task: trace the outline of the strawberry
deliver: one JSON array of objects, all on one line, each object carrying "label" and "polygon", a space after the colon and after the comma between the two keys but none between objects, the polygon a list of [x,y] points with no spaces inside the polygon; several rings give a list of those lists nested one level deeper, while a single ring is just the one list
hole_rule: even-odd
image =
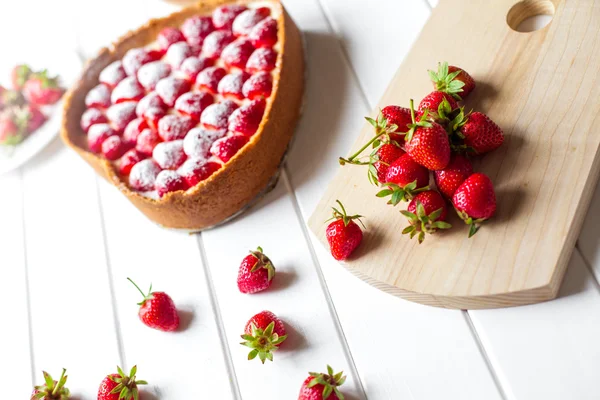
[{"label": "strawberry", "polygon": [[193,128],[196,123],[190,117],[171,114],[162,118],[158,123],[158,135],[165,141],[170,141],[184,138],[189,130]]},{"label": "strawberry", "polygon": [[190,84],[187,80],[169,76],[158,81],[156,85],[156,92],[161,98],[168,107],[173,107],[178,97],[190,90]]},{"label": "strawberry", "polygon": [[88,131],[87,141],[89,150],[95,153],[100,153],[102,149],[102,145],[104,141],[110,137],[119,134],[108,124],[104,123],[102,124],[98,124],[92,125]]},{"label": "strawberry", "polygon": [[339,387],[344,384],[346,377],[342,372],[335,374],[332,368],[328,364],[327,369],[327,373],[319,373],[309,372],[309,377],[306,378],[302,385],[298,398],[298,400],[344,400],[343,394],[339,391]]},{"label": "strawberry", "polygon": [[7,108],[11,106],[20,106],[25,105],[26,101],[21,92],[16,90],[11,90],[3,88],[0,92],[0,109]]},{"label": "strawberry", "polygon": [[40,400],[66,400],[70,399],[70,393],[69,389],[65,387],[68,378],[65,374],[67,370],[63,368],[61,375],[58,381],[54,380],[50,374],[44,371],[43,372],[44,380],[45,384],[43,385],[35,386],[31,396],[31,400],[39,399]]},{"label": "strawberry", "polygon": [[270,48],[257,48],[251,55],[248,60],[246,64],[246,70],[253,74],[262,71],[268,72],[273,70],[276,66],[276,62],[278,56],[276,51]]},{"label": "strawberry", "polygon": [[181,27],[181,31],[185,37],[185,38],[190,44],[198,46],[202,44],[207,35],[212,32],[215,28],[212,21],[211,17],[207,16],[194,16],[189,18],[183,23]]},{"label": "strawberry", "polygon": [[136,118],[130,122],[126,127],[123,134],[123,138],[126,144],[134,146],[137,142],[137,139],[142,131],[148,128],[146,121],[142,118]]},{"label": "strawberry", "polygon": [[285,327],[282,321],[273,313],[269,311],[262,311],[251,318],[246,324],[243,335],[240,336],[245,340],[241,344],[252,349],[248,355],[248,360],[252,360],[258,356],[262,363],[267,359],[273,361],[273,352],[277,350],[282,342],[287,338]]},{"label": "strawberry", "polygon": [[386,176],[389,168],[392,163],[405,154],[405,153],[401,148],[394,144],[387,143],[382,145],[379,148],[376,153],[377,157],[377,161],[375,161],[373,165],[377,172],[377,180],[381,183],[386,183]]},{"label": "strawberry", "polygon": [[129,375],[125,374],[121,368],[117,366],[118,373],[109,375],[104,378],[100,385],[98,392],[97,400],[138,400],[139,398],[138,385],[147,385],[145,380],[136,380],[137,366],[134,366],[131,370]]},{"label": "strawberry", "polygon": [[109,88],[114,88],[119,82],[127,77],[127,73],[126,73],[122,62],[119,60],[115,61],[107,66],[100,72],[99,79],[100,83],[106,84]]},{"label": "strawberry", "polygon": [[247,72],[243,71],[236,71],[225,76],[219,81],[218,86],[218,92],[225,98],[243,100],[244,97],[242,92],[242,88],[244,83],[250,76]]},{"label": "strawberry", "polygon": [[250,294],[265,290],[270,286],[271,282],[275,275],[275,268],[270,260],[263,252],[262,248],[258,247],[256,251],[251,251],[242,261],[239,269],[237,281],[238,287],[241,293],[246,293]]},{"label": "strawberry", "polygon": [[152,155],[153,149],[161,142],[161,138],[159,136],[157,132],[149,128],[145,128],[147,129],[142,130],[137,137],[135,148],[136,150],[144,155],[148,156]]},{"label": "strawberry", "polygon": [[214,100],[211,94],[204,92],[188,92],[179,97],[175,103],[175,110],[184,115],[187,115],[195,121],[199,121],[202,113],[205,108],[212,104]]},{"label": "strawberry", "polygon": [[393,124],[397,126],[397,128],[394,132],[389,134],[390,141],[395,141],[400,144],[403,143],[403,138],[405,133],[409,131],[409,126],[412,122],[411,114],[410,109],[403,107],[392,105],[388,105],[381,110],[381,112],[387,120],[389,124]]},{"label": "strawberry", "polygon": [[[155,161],[151,159],[144,159],[134,165],[131,169],[129,176],[129,183],[132,188],[139,191],[150,191],[154,189],[157,176],[161,171],[161,169]],[[140,314],[142,314],[142,309],[140,309]]]},{"label": "strawberry", "polygon": [[269,48],[275,45],[278,39],[277,34],[278,28],[277,21],[271,17],[267,17],[254,26],[251,30],[248,36],[255,48]]},{"label": "strawberry", "polygon": [[17,91],[22,89],[27,81],[29,79],[33,72],[29,66],[25,64],[21,64],[13,67],[11,74],[11,80],[12,88]]},{"label": "strawberry", "polygon": [[157,83],[162,79],[167,77],[171,74],[172,70],[170,65],[162,61],[154,61],[148,63],[141,66],[137,72],[137,78],[140,84],[144,88],[149,91],[155,90]]},{"label": "strawberry", "polygon": [[176,169],[181,166],[186,159],[186,156],[183,149],[183,140],[173,140],[173,141],[158,143],[153,150],[152,156],[159,166],[164,169]]},{"label": "strawberry", "polygon": [[122,67],[126,74],[130,76],[135,76],[142,65],[156,60],[162,57],[162,52],[159,52],[142,48],[133,48],[126,52],[122,59]]},{"label": "strawberry", "polygon": [[235,39],[231,31],[223,30],[218,30],[213,32],[212,32],[204,39],[202,47],[202,55],[207,58],[215,60],[219,58],[221,53],[226,46]]},{"label": "strawberry", "polygon": [[247,9],[244,5],[232,4],[218,7],[213,13],[212,17],[212,21],[215,28],[219,29],[223,29],[230,30],[234,21],[236,17]]},{"label": "strawberry", "polygon": [[41,112],[39,108],[32,104],[28,104],[23,107],[22,111],[26,120],[26,132],[31,133],[38,129],[42,125],[43,125],[46,120],[45,115]]},{"label": "strawberry", "polygon": [[453,154],[449,163],[446,168],[434,172],[434,176],[437,188],[443,195],[450,199],[451,199],[458,188],[473,172],[473,168],[469,159],[459,154]]},{"label": "strawberry", "polygon": [[425,237],[425,233],[432,234],[438,231],[438,229],[448,229],[452,226],[445,221],[447,216],[447,206],[442,196],[437,191],[430,190],[418,193],[410,203],[407,209],[400,212],[409,220],[410,225],[401,232],[404,234],[410,234],[411,239],[418,234],[418,242],[422,243]]},{"label": "strawberry", "polygon": [[472,151],[476,154],[483,154],[491,151],[501,146],[504,140],[504,135],[502,129],[487,116],[479,112],[474,112],[469,115],[465,116],[463,121],[458,122],[459,129],[457,133],[458,137],[464,141],[464,145],[468,151]]},{"label": "strawberry", "polygon": [[233,135],[216,140],[211,147],[210,151],[213,155],[217,157],[224,163],[228,162],[232,158],[236,155],[239,150],[249,141],[249,137],[244,135]]},{"label": "strawberry", "polygon": [[188,188],[187,183],[176,171],[168,170],[163,170],[157,176],[155,185],[158,195],[162,198],[166,193],[171,192],[182,190],[186,190]]},{"label": "strawberry", "polygon": [[214,173],[221,168],[221,164],[211,161],[207,162],[203,159],[194,159],[190,158],[183,163],[183,164],[177,171],[184,179],[187,183],[188,187],[192,187],[209,178]]},{"label": "strawberry", "polygon": [[52,77],[48,75],[47,70],[42,70],[41,72],[32,74],[23,86],[23,94],[27,100],[35,105],[49,105],[54,104],[59,100],[63,93],[63,89],[59,85],[57,77]]},{"label": "strawberry", "polygon": [[459,67],[449,66],[447,62],[438,63],[438,69],[437,73],[433,71],[428,71],[430,78],[432,81],[436,90],[449,94],[458,100],[464,99],[474,90],[476,85],[474,79],[465,71]]},{"label": "strawberry", "polygon": [[108,108],[111,104],[111,90],[106,84],[100,83],[95,87],[90,90],[87,94],[85,98],[85,105],[89,108]]},{"label": "strawberry", "polygon": [[226,70],[220,67],[210,67],[205,69],[198,74],[196,78],[196,82],[202,90],[204,89],[213,94],[216,94],[218,91],[218,86],[221,79],[227,74]]},{"label": "strawberry", "polygon": [[22,119],[15,110],[8,109],[0,113],[0,145],[7,145],[12,146],[22,142],[25,137],[25,126]]},{"label": "strawberry", "polygon": [[251,100],[257,99],[262,97],[266,98],[270,96],[272,89],[272,77],[270,73],[262,71],[264,72],[259,72],[253,75],[247,80],[245,82],[243,86],[242,91],[245,97]]},{"label": "strawberry", "polygon": [[200,121],[204,127],[212,129],[226,129],[228,125],[228,120],[233,111],[238,108],[238,104],[231,100],[227,99],[218,103],[212,104],[204,109],[201,116]]},{"label": "strawberry", "polygon": [[254,47],[251,42],[247,39],[239,38],[234,41],[226,46],[223,50],[221,54],[221,58],[227,67],[230,68],[234,67],[243,70],[245,67],[247,62],[254,50]]},{"label": "strawberry", "polygon": [[377,197],[384,197],[391,196],[389,204],[396,206],[400,201],[406,201],[411,199],[418,193],[428,189],[429,179],[429,171],[424,167],[415,162],[408,154],[403,154],[388,167],[387,171],[382,183],[389,187],[377,193]]},{"label": "strawberry", "polygon": [[261,8],[250,9],[243,12],[237,16],[233,22],[232,27],[233,34],[236,36],[245,36],[249,35],[252,29],[261,21],[266,18],[270,15],[270,9],[267,7],[259,7]]},{"label": "strawberry", "polygon": [[186,39],[181,31],[175,28],[167,27],[162,29],[159,33],[157,37],[157,42],[159,46],[163,51],[167,51],[172,44],[185,41]]},{"label": "strawberry", "polygon": [[109,122],[108,120],[102,111],[95,108],[90,108],[83,113],[80,121],[80,125],[83,131],[87,133],[91,126],[95,124],[100,124]]},{"label": "strawberry", "polygon": [[263,116],[265,109],[265,102],[262,98],[257,100],[253,100],[235,110],[230,116],[228,126],[229,131],[240,133],[247,136],[251,136],[257,131]]},{"label": "strawberry", "polygon": [[136,150],[135,149],[131,149],[124,154],[121,158],[119,165],[119,172],[124,175],[128,175],[135,164],[136,164],[144,159],[144,155]]},{"label": "strawberry", "polygon": [[112,161],[116,160],[122,156],[128,149],[127,145],[120,136],[116,135],[108,137],[102,144],[101,151],[105,158]]},{"label": "strawberry", "polygon": [[489,177],[481,173],[474,173],[461,184],[454,194],[452,202],[459,216],[466,224],[470,226],[469,237],[471,237],[478,231],[480,223],[488,219],[494,215],[496,210],[496,198],[493,185]]},{"label": "strawberry", "polygon": [[177,310],[173,301],[169,295],[163,292],[152,292],[152,284],[147,295],[143,293],[139,287],[129,278],[127,278],[140,292],[144,296],[144,300],[137,304],[141,306],[139,310],[139,316],[142,322],[148,327],[166,332],[175,331],[179,326],[179,316]]},{"label": "strawberry", "polygon": [[458,104],[454,98],[449,94],[439,91],[433,91],[423,98],[420,103],[418,109],[420,111],[425,111],[427,108],[430,112],[437,112],[444,99],[449,103],[451,111],[459,108]]},{"label": "strawberry", "polygon": [[363,233],[361,229],[353,220],[358,220],[362,225],[361,215],[356,215],[348,216],[342,203],[338,200],[336,200],[340,207],[341,211],[332,206],[333,214],[331,219],[335,219],[327,227],[326,234],[332,256],[337,260],[341,261],[347,259],[361,243],[363,237]]},{"label": "strawberry", "polygon": [[131,101],[138,101],[145,97],[145,92],[143,87],[139,83],[135,77],[127,77],[120,82],[114,89],[111,94],[111,102],[114,104]]},{"label": "strawberry", "polygon": [[419,120],[415,120],[413,105],[413,101],[411,98],[411,111],[413,123],[410,125],[410,129],[405,138],[405,149],[414,161],[431,170],[440,170],[445,168],[448,164],[450,160],[450,145],[447,132],[442,126],[435,122],[427,122],[428,108]]},{"label": "strawberry", "polygon": [[193,56],[185,59],[180,66],[179,69],[190,81],[194,82],[201,71],[211,66],[214,64],[214,60],[204,57],[197,57]]}]

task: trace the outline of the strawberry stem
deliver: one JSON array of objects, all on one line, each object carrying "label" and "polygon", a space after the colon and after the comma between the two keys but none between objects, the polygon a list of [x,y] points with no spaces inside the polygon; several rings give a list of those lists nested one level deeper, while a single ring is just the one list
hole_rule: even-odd
[{"label": "strawberry stem", "polygon": [[[341,165],[345,165],[345,163],[355,163],[354,160],[357,157],[372,144],[376,140],[387,132],[384,129],[383,131],[378,133],[370,140],[364,145],[356,152],[347,159],[341,157],[340,156],[339,161]],[[363,164],[358,164],[361,165],[365,165]]]},{"label": "strawberry stem", "polygon": [[142,305],[146,302],[145,301],[152,299],[152,285],[150,285],[149,293],[148,294],[144,294],[144,293],[139,287],[131,278],[127,277],[127,281],[128,279],[137,289],[142,295],[144,299],[142,302],[138,303],[138,305]]}]

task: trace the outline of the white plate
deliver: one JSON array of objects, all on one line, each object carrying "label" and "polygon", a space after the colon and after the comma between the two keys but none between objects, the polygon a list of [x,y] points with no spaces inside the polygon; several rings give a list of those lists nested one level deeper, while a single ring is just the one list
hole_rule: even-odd
[{"label": "white plate", "polygon": [[[40,49],[33,49],[27,46],[23,46],[13,52],[9,52],[7,57],[3,57],[0,61],[0,83],[8,89],[10,85],[10,71],[14,65],[24,63],[28,64],[35,70],[46,68],[51,75],[59,75],[61,87],[68,88],[77,80],[82,67],[82,63],[74,51],[54,47],[51,52]],[[62,100],[56,104],[43,109],[44,114],[49,118],[41,127],[31,134],[21,143],[15,146],[0,146],[0,175],[19,167],[31,159],[56,137],[60,129],[62,115]]]}]

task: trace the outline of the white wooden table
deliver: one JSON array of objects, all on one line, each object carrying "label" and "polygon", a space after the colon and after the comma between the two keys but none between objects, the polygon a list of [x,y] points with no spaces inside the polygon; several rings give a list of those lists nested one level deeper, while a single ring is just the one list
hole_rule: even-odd
[{"label": "white wooden table", "polygon": [[[281,180],[275,190],[242,218],[199,235],[188,236],[159,229],[143,217],[118,191],[96,177],[93,171],[57,140],[25,167],[0,177],[0,274],[2,311],[0,321],[0,371],[3,399],[26,399],[34,382],[41,382],[41,369],[58,375],[62,367],[68,368],[70,389],[81,400],[95,399],[99,382],[119,364],[127,368],[137,364],[140,378],[150,381],[144,399],[294,399],[308,370],[322,370],[328,363],[349,375],[344,390],[349,399],[457,399],[461,400],[600,399],[600,253],[599,249],[600,191],[596,194],[557,301],[517,308],[468,312],[444,310],[414,304],[377,291],[345,271],[308,233],[304,224],[337,166],[337,156],[345,153],[357,135],[364,117],[374,105],[435,5],[421,0],[372,0],[368,2],[356,0],[287,0],[284,4],[306,35],[309,73],[306,108]],[[50,1],[5,2],[0,5],[1,62],[11,63],[11,47],[51,54],[58,45],[87,56],[147,18],[166,14],[176,8],[158,0]],[[247,361],[239,336],[248,317],[266,308],[283,317],[290,331],[285,348],[268,364]],[[187,329],[180,333],[166,334],[145,328],[136,317],[139,293],[125,280],[128,276],[171,294],[182,311]],[[275,262],[279,274],[272,290],[252,296],[240,295],[234,282],[241,257],[259,244]]]}]

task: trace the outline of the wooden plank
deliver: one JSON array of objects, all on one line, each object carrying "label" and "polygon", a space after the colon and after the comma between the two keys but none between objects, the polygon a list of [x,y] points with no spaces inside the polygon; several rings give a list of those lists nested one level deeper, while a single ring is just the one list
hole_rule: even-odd
[{"label": "wooden plank", "polygon": [[[222,226],[201,234],[212,279],[221,309],[226,337],[243,399],[295,398],[308,371],[320,371],[329,363],[337,370],[344,370],[349,378],[343,389],[351,398],[363,399],[357,379],[348,363],[343,340],[339,335],[329,310],[326,296],[319,285],[319,279],[292,202],[284,184],[280,181],[276,188],[257,205],[242,217]],[[247,361],[248,348],[240,345],[240,336],[248,319],[262,310],[270,310],[283,319],[290,337],[274,355],[274,361],[261,366],[259,359]],[[278,270],[272,287],[268,290],[254,295],[246,295],[239,292],[236,283],[239,264],[249,251],[261,245]]]},{"label": "wooden plank", "polygon": [[5,385],[3,392],[7,398],[18,398],[27,392],[27,388],[31,388],[33,382],[30,349],[29,320],[27,278],[23,224],[23,211],[21,174],[18,170],[0,177],[0,186],[7,195],[0,196],[0,281],[3,285],[6,302],[3,308],[3,320],[9,323],[3,329],[0,345],[0,353],[2,357],[0,364],[0,375],[10,380],[10,385]]},{"label": "wooden plank", "polygon": [[[322,269],[346,338],[369,398],[444,398],[495,399],[501,398],[461,312],[433,309],[397,299],[373,289],[341,268],[321,246],[314,242],[316,257]],[[353,140],[353,133],[368,111],[356,80],[346,62],[338,40],[330,29],[324,17],[317,12],[316,2],[288,1],[286,5],[297,23],[304,30],[308,52],[308,84],[304,114],[288,159],[288,169],[302,215],[307,219],[317,203],[322,191],[337,169],[337,157],[347,151]],[[364,327],[371,327],[384,332],[393,332],[394,344],[374,354],[371,347],[364,345],[372,341],[372,330]],[[377,24],[369,29],[356,29],[355,35],[368,34],[372,42],[379,40],[388,27]],[[382,63],[375,63],[368,74],[377,75]],[[409,5],[400,15],[411,18]],[[381,13],[385,14],[388,10],[380,4]],[[396,2],[389,1],[390,8],[396,7]]]},{"label": "wooden plank", "polygon": [[597,339],[600,332],[600,297],[598,287],[585,266],[580,254],[576,250],[571,261],[561,290],[557,299],[553,301],[534,305],[508,309],[471,311],[470,315],[489,356],[510,399],[541,399],[556,400],[569,398],[573,399],[590,400],[598,398],[598,381],[595,373],[600,367],[600,344]]},{"label": "wooden plank", "polygon": [[376,104],[382,95],[396,71],[413,44],[430,14],[430,9],[425,0],[419,0],[407,2],[403,1],[376,0],[369,3],[368,8],[374,12],[365,12],[365,3],[360,1],[330,0],[321,0],[326,17],[342,45],[343,51],[350,62],[359,84],[366,96],[369,104]]},{"label": "wooden plank", "polygon": [[597,185],[595,191],[591,204],[585,219],[581,233],[578,240],[578,247],[583,257],[591,267],[591,271],[594,275],[597,281],[600,281],[600,243],[599,239],[600,215],[600,185]]},{"label": "wooden plank", "polygon": [[[190,397],[200,398],[208,393],[223,399],[232,399],[229,377],[214,313],[209,289],[205,277],[202,262],[195,237],[159,228],[142,215],[119,191],[101,180],[101,200],[106,230],[107,246],[117,308],[122,350],[127,368],[138,365],[140,378],[148,380],[154,393],[162,399],[175,400]],[[137,316],[141,295],[127,279],[131,277],[145,292],[152,282],[154,290],[166,292],[172,297],[178,308],[181,319],[181,329],[174,333],[165,333],[153,330],[143,325]],[[198,377],[202,377],[202,382],[211,382],[210,387],[196,384]]]},{"label": "wooden plank", "polygon": [[[459,226],[419,247],[415,241],[397,240],[397,229],[406,223],[398,210],[384,205],[358,168],[342,168],[314,214],[315,230],[336,198],[346,199],[348,208],[370,216],[371,229],[378,232],[377,240],[366,241],[361,254],[369,255],[349,262],[348,267],[373,280],[377,286],[394,294],[432,305],[456,308],[481,308],[523,304],[550,299],[556,294],[592,194],[588,182],[595,182],[598,172],[596,158],[598,139],[591,132],[600,105],[596,100],[594,60],[600,57],[600,48],[595,41],[595,33],[600,23],[600,10],[583,11],[584,3],[560,3],[552,22],[546,29],[527,34],[512,31],[498,14],[512,3],[498,1],[488,13],[491,3],[480,1],[463,8],[444,1],[434,11],[422,34],[381,101],[380,106],[403,102],[412,96],[418,98],[432,89],[424,71],[440,60],[448,59],[464,66],[484,85],[469,102],[491,116],[507,132],[507,140],[502,149],[488,155],[477,169],[490,175],[496,183],[499,207],[496,217],[471,240],[467,239],[466,228],[457,218],[450,221]],[[486,16],[472,21],[487,34],[465,36],[466,43],[457,50],[439,44],[440,29],[447,29],[460,18],[476,14]],[[355,148],[372,136],[372,128],[365,126]],[[503,51],[513,53],[515,46],[521,49],[520,58],[498,57]],[[560,82],[565,101],[556,102],[555,81]],[[554,189],[567,184],[573,188],[565,195]],[[547,72],[543,66],[551,62],[558,67]],[[557,130],[568,131],[569,135],[547,135]],[[568,127],[576,122],[579,129],[571,131]],[[490,101],[490,89],[494,88],[494,102]],[[567,29],[577,26],[576,31],[567,35]],[[561,78],[567,70],[570,82]],[[467,9],[465,15],[452,14]],[[519,68],[520,74],[507,74]],[[579,112],[566,112],[571,107]],[[582,83],[573,87],[572,82]]]}]

